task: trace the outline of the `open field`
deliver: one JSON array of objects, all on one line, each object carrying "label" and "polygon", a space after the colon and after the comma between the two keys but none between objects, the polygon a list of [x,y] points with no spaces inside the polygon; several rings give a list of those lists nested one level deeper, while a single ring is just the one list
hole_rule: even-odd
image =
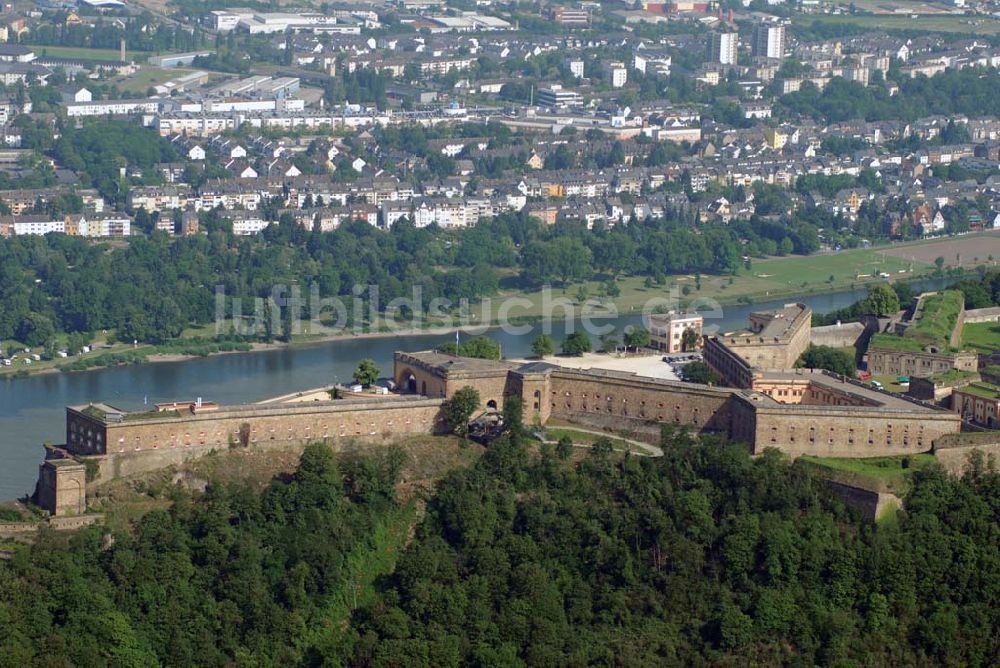
[{"label": "open field", "polygon": [[993,353],[1000,350],[1000,323],[988,322],[983,323],[974,323],[964,325],[962,335],[962,348],[967,349],[971,349],[981,353]]},{"label": "open field", "polygon": [[[752,260],[750,269],[741,267],[735,277],[702,275],[700,291],[694,275],[669,276],[664,285],[645,288],[645,277],[637,276],[621,278],[616,282],[622,294],[612,300],[621,314],[641,311],[644,305],[654,299],[681,302],[713,300],[723,303],[767,301],[864,287],[868,283],[884,280],[877,275],[882,272],[890,274],[892,281],[928,276],[933,272],[935,258],[945,257],[945,266],[970,269],[980,264],[990,264],[1000,261],[1000,235],[996,231],[885,246],[822,253],[809,256],[791,256]],[[584,306],[576,300],[580,285],[574,285],[564,290],[554,287],[548,294],[548,300],[566,300],[576,312],[597,316],[609,313],[610,301],[597,298],[603,283],[590,281],[583,284],[590,296]],[[499,305],[505,297],[517,297],[531,302],[512,309],[509,316],[537,317],[546,312],[544,291],[522,292],[504,292],[494,299],[494,319]],[[557,309],[555,317],[562,317]]]},{"label": "open field", "polygon": [[775,284],[777,289],[784,287],[796,287],[829,281],[831,275],[835,282],[845,280],[861,280],[874,277],[883,272],[896,276],[926,270],[930,264],[899,257],[880,249],[858,249],[810,256],[792,256],[754,262],[750,272],[756,277],[765,279],[770,283]]},{"label": "open field", "polygon": [[921,0],[893,0],[889,2],[882,0],[856,0],[852,3],[841,3],[840,8],[847,9],[853,4],[858,10],[887,15],[891,14],[906,15],[914,13],[919,14],[947,15],[951,8],[939,4],[937,5]]},{"label": "open field", "polygon": [[1000,34],[1000,21],[991,18],[942,15],[922,15],[915,17],[907,15],[893,15],[885,14],[879,15],[843,16],[810,14],[793,17],[793,22],[804,25],[810,25],[814,22],[860,26],[874,29],[919,31],[990,35]]},{"label": "open field", "polygon": [[932,265],[937,257],[944,258],[945,266],[976,266],[980,264],[995,264],[1000,258],[1000,234],[992,232],[986,233],[965,235],[958,237],[899,245],[885,249],[882,254],[925,264]]},{"label": "open field", "polygon": [[[868,282],[881,281],[877,273],[888,272],[896,279],[911,278],[928,274],[934,269],[931,265],[889,255],[877,249],[859,249],[811,256],[792,256],[753,261],[749,270],[741,268],[735,277],[702,275],[699,289],[694,275],[669,276],[664,285],[645,288],[643,276],[623,277],[616,282],[622,294],[612,300],[621,314],[640,310],[653,299],[672,303],[707,300],[731,303],[741,301],[761,301],[802,296],[862,287]],[[512,309],[510,316],[537,317],[548,310],[543,307],[546,301],[567,300],[576,311],[596,315],[607,314],[611,308],[608,302],[597,297],[602,286],[600,281],[590,281],[583,284],[590,296],[585,305],[575,300],[581,285],[574,285],[565,290],[553,288],[546,299],[544,291],[502,293],[494,302],[497,308],[504,297],[516,297],[530,302]]]},{"label": "open field", "polygon": [[[45,55],[52,57],[115,61],[120,60],[120,52],[116,49],[96,49],[76,47],[53,46],[49,45],[41,46],[29,45],[39,55]],[[126,51],[126,59],[134,59],[144,62],[153,53],[143,52],[132,52]]]}]

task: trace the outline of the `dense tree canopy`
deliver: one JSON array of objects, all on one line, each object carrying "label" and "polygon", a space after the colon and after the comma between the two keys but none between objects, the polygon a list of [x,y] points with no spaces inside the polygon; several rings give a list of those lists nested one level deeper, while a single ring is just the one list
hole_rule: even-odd
[{"label": "dense tree canopy", "polygon": [[782,96],[779,101],[787,114],[806,116],[820,122],[833,123],[856,119],[872,121],[897,119],[911,122],[919,117],[965,115],[974,117],[981,115],[983,111],[1000,107],[1000,72],[992,68],[967,68],[948,70],[929,78],[923,75],[915,77],[900,76],[895,79],[901,90],[891,97],[886,86],[867,86],[835,76],[821,92],[811,83],[804,83],[801,90]]},{"label": "dense tree canopy", "polygon": [[[462,299],[473,300],[497,293],[501,272],[520,268],[520,288],[604,278],[609,289],[618,289],[611,277],[622,273],[660,277],[677,273],[731,273],[740,267],[742,254],[777,250],[777,239],[788,245],[788,252],[812,253],[818,246],[814,227],[760,221],[694,228],[675,211],[664,219],[639,222],[613,230],[588,230],[581,224],[563,222],[549,227],[524,214],[505,214],[466,230],[443,230],[433,226],[418,229],[406,220],[397,221],[387,233],[355,220],[331,232],[310,231],[289,220],[279,220],[255,237],[234,237],[223,210],[204,213],[202,224],[208,235],[170,239],[158,233],[131,238],[126,245],[113,247],[62,235],[0,239],[0,282],[0,340],[18,336],[19,328],[32,328],[27,315],[33,311],[47,318],[59,333],[113,331],[123,340],[158,342],[177,336],[188,325],[214,322],[216,289],[242,301],[243,315],[252,313],[254,298],[270,299],[274,287],[298,285],[304,298],[314,286],[320,297],[357,298],[382,310],[392,299],[407,298],[413,303],[396,311],[403,318],[420,308],[427,312],[435,299],[447,299],[456,308]],[[139,210],[136,225],[152,227],[150,216]],[[281,323],[274,323],[265,336],[278,337]],[[347,308],[348,326],[353,323],[354,308]],[[310,317],[308,299],[302,317]]]},{"label": "dense tree canopy", "polygon": [[706,663],[847,664],[990,663],[995,652],[1000,613],[995,605],[999,567],[998,475],[978,473],[959,482],[936,469],[918,472],[899,523],[875,527],[847,513],[818,480],[772,451],[754,461],[744,449],[674,434],[664,439],[665,458],[617,461],[596,447],[578,468],[559,467],[550,452],[529,465],[517,442],[494,445],[476,470],[458,473],[442,485],[412,546],[403,557],[382,600],[359,615],[355,661],[374,664],[685,665]]},{"label": "dense tree canopy", "polygon": [[350,558],[365,553],[368,544],[396,512],[394,488],[402,462],[397,451],[373,459],[335,458],[327,445],[307,447],[296,473],[286,482],[275,482],[261,495],[242,485],[210,487],[196,503],[178,489],[169,510],[149,512],[131,531],[117,534],[113,545],[102,547],[101,530],[92,528],[74,537],[67,548],[57,536],[43,536],[37,546],[0,565],[0,665],[154,666],[160,665],[298,665],[317,652],[331,652],[319,630],[349,595]]},{"label": "dense tree canopy", "polygon": [[823,345],[810,344],[797,361],[796,366],[812,369],[823,369],[851,378],[855,377],[856,365],[853,355],[843,350]]},{"label": "dense tree canopy", "polygon": [[[994,663],[1000,631],[1000,552],[1000,476],[978,462],[959,480],[932,466],[914,472],[904,508],[893,521],[875,525],[849,512],[808,467],[790,463],[774,450],[752,459],[743,447],[667,429],[661,458],[619,457],[606,439],[596,443],[580,463],[568,463],[573,446],[566,438],[532,456],[517,429],[492,444],[475,467],[454,472],[438,485],[410,544],[400,553],[384,541],[391,526],[404,541],[413,514],[393,496],[405,454],[395,449],[369,456],[335,455],[324,445],[307,447],[296,473],[258,493],[243,485],[211,485],[202,495],[173,489],[168,510],[154,510],[107,541],[96,526],[68,540],[48,533],[0,565],[0,665],[524,665],[617,664],[622,665],[763,664],[986,665]],[[358,598],[361,579],[379,585],[374,597]],[[395,572],[379,583],[374,574],[395,562]]]}]

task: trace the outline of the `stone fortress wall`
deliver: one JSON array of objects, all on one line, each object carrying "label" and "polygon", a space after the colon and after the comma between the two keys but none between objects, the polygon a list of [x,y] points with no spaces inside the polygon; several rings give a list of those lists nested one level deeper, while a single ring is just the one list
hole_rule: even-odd
[{"label": "stone fortress wall", "polygon": [[[925,377],[953,370],[974,372],[978,370],[978,356],[975,352],[959,350],[963,328],[968,317],[963,303],[946,341],[934,343],[912,339],[918,345],[925,344],[922,350],[912,350],[883,342],[873,341],[867,351],[867,369],[874,375],[908,376]],[[929,300],[942,293],[927,292],[920,294],[902,320],[894,321],[892,328],[897,336],[904,337],[911,328],[916,327]]]},{"label": "stone fortress wall", "polygon": [[[809,343],[809,309],[802,305],[792,305],[750,321],[762,332],[780,332],[761,345],[760,336],[729,347],[724,337],[706,338],[705,358],[735,387],[717,387],[643,377],[621,372],[565,368],[539,361],[524,364],[457,357],[435,352],[395,353],[393,377],[401,394],[369,399],[345,399],[304,403],[271,403],[232,407],[191,407],[162,413],[126,413],[103,404],[67,408],[66,455],[95,458],[100,464],[100,479],[176,464],[221,448],[301,446],[319,440],[335,445],[349,440],[380,441],[407,434],[441,432],[449,428],[442,416],[442,404],[462,387],[473,386],[480,393],[482,411],[501,409],[505,397],[520,397],[526,423],[544,424],[553,418],[635,433],[637,437],[655,440],[664,423],[687,427],[698,433],[717,433],[747,445],[756,454],[771,446],[794,456],[805,454],[845,457],[887,456],[928,451],[939,437],[961,431],[961,417],[954,412],[896,396],[829,373],[789,368]],[[47,481],[46,507],[67,514],[83,502],[60,494],[73,486],[43,469],[42,478]],[[754,366],[753,360],[788,367],[764,370]]]},{"label": "stone fortress wall", "polygon": [[161,418],[155,414],[127,414],[119,421],[103,419],[94,415],[101,410],[98,406],[67,408],[67,427],[66,450],[75,455],[107,455],[204,447],[219,449],[237,445],[246,447],[270,442],[305,443],[327,439],[358,438],[374,438],[413,433],[430,433],[440,429],[440,408],[442,400],[410,396],[289,404],[262,404],[228,407],[203,412],[184,410],[178,415],[166,413]]}]

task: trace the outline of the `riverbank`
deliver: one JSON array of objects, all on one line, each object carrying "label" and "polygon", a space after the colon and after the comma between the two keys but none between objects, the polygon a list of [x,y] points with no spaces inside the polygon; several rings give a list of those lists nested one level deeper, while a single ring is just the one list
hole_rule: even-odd
[{"label": "riverbank", "polygon": [[[503,326],[530,326],[546,320],[545,312],[553,322],[579,319],[606,320],[639,316],[654,306],[695,310],[710,313],[723,307],[736,305],[746,307],[761,303],[862,291],[872,284],[886,281],[885,277],[871,276],[844,284],[836,281],[816,283],[800,290],[766,290],[762,292],[747,292],[738,277],[671,277],[666,285],[648,287],[629,284],[638,282],[638,277],[623,278],[618,281],[622,294],[617,297],[590,297],[586,282],[582,285],[587,295],[581,294],[578,285],[576,299],[569,296],[570,290],[551,290],[547,293],[505,293],[483,300],[477,315],[464,318],[456,317],[416,327],[384,328],[376,330],[349,331],[339,330],[322,334],[294,335],[291,341],[255,342],[210,338],[214,325],[191,329],[183,336],[160,346],[147,344],[105,346],[75,357],[36,362],[28,366],[0,367],[0,379],[13,379],[39,375],[96,370],[118,366],[180,362],[223,355],[284,350],[340,341],[453,335],[457,332],[471,336],[495,332]],[[944,278],[958,280],[971,271],[946,277],[934,276],[933,270],[920,273],[913,272],[889,277],[895,281],[909,283]],[[507,317],[503,323],[492,315],[491,307],[495,303],[512,303],[518,300],[532,304],[519,309],[499,310]],[[543,307],[547,299],[548,310],[535,309],[535,305]],[[794,260],[806,260],[819,256],[808,256]]]}]

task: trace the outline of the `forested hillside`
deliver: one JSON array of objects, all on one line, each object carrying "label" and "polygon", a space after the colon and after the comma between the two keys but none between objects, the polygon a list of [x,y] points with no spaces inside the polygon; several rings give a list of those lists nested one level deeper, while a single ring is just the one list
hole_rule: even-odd
[{"label": "forested hillside", "polygon": [[149,513],[130,534],[102,540],[100,529],[84,531],[65,548],[52,536],[0,568],[0,666],[61,665],[424,665],[685,665],[711,663],[777,665],[996,665],[1000,646],[1000,477],[979,463],[960,481],[932,467],[915,472],[905,512],[878,527],[847,512],[818,479],[772,452],[754,461],[742,448],[709,439],[696,444],[683,433],[667,433],[664,458],[621,458],[599,443],[578,465],[559,458],[546,445],[536,457],[516,438],[495,443],[473,468],[455,472],[441,483],[414,538],[373,603],[357,599],[356,564],[373,569],[392,554],[381,542],[388,527],[408,512],[394,501],[393,486],[401,463],[398,457],[336,460],[325,446],[309,447],[297,473],[257,496],[244,487],[214,487],[197,499],[177,490],[171,510]]},{"label": "forested hillside", "polygon": [[399,519],[405,532],[411,511],[394,503],[394,486],[403,461],[394,450],[378,458],[335,458],[326,445],[308,447],[293,478],[274,482],[260,497],[247,486],[212,487],[196,501],[177,489],[171,510],[149,512],[130,534],[115,535],[113,543],[102,541],[101,530],[85,530],[63,549],[57,536],[44,537],[39,545],[0,569],[0,666],[148,666],[298,665],[335,652],[350,605],[357,597],[358,561],[371,570],[385,559],[386,534]]},{"label": "forested hillside", "polygon": [[664,438],[665,458],[616,461],[596,449],[578,469],[564,468],[549,456],[528,465],[516,445],[495,449],[478,469],[454,474],[434,500],[417,541],[401,559],[391,586],[376,606],[358,616],[358,664],[403,665],[409,656],[458,665],[659,665],[724,664],[995,665],[1000,654],[1000,475],[978,471],[959,482],[936,470],[918,473],[898,524],[874,526],[849,515],[827,495],[823,484],[771,452],[754,461],[742,449],[715,442],[695,445],[683,435]]}]

